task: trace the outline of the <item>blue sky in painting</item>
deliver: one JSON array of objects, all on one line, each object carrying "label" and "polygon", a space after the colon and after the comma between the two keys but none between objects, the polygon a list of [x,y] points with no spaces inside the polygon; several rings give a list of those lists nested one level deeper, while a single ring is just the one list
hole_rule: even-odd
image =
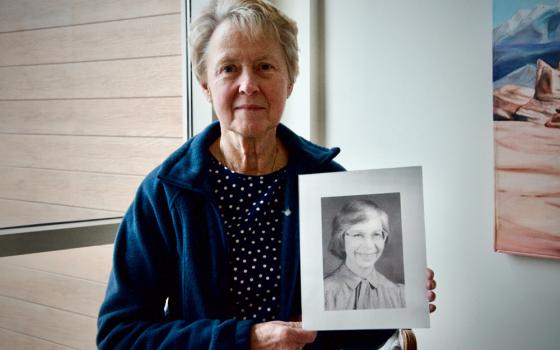
[{"label": "blue sky in painting", "polygon": [[560,4],[560,0],[493,0],[493,26],[494,28],[506,21],[512,16],[520,9],[531,9],[535,8],[539,4],[548,4],[546,5]]}]

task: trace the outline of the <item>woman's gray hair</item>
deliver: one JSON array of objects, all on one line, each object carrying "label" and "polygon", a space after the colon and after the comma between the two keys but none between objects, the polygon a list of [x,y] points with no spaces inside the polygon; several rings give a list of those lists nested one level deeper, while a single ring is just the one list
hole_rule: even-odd
[{"label": "woman's gray hair", "polygon": [[344,205],[338,212],[334,218],[332,224],[331,238],[329,242],[329,251],[334,255],[343,260],[346,258],[344,235],[350,227],[367,219],[372,212],[381,216],[382,228],[388,235],[390,231],[389,226],[388,217],[387,213],[374,202],[370,200],[352,200]]},{"label": "woman's gray hair", "polygon": [[191,49],[192,62],[198,82],[204,82],[206,78],[207,58],[207,50],[210,39],[215,30],[223,21],[228,20],[249,36],[249,38],[254,39],[265,33],[274,35],[282,47],[287,65],[290,82],[294,83],[299,72],[298,63],[297,24],[266,0],[211,0],[207,8],[191,23],[188,36]]}]

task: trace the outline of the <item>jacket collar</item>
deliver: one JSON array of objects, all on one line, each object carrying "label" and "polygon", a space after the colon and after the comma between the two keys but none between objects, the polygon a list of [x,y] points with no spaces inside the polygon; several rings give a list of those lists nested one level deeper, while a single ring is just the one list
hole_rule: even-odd
[{"label": "jacket collar", "polygon": [[[205,189],[205,171],[209,169],[211,156],[209,150],[210,145],[220,136],[220,126],[218,121],[212,123],[199,134],[189,140],[177,150],[170,155],[162,164],[158,172],[158,177],[164,181],[188,189],[201,190]],[[334,158],[340,152],[339,148],[328,149],[308,141],[297,135],[282,124],[278,124],[277,134],[287,148],[289,155],[288,167],[294,170],[298,174],[303,174],[319,172],[322,166]]]},{"label": "jacket collar", "polygon": [[341,279],[350,289],[354,290],[361,281],[365,279],[375,288],[379,288],[382,286],[386,285],[387,281],[375,268],[364,278],[360,277],[349,269],[345,263],[342,263],[338,270],[339,275]]}]

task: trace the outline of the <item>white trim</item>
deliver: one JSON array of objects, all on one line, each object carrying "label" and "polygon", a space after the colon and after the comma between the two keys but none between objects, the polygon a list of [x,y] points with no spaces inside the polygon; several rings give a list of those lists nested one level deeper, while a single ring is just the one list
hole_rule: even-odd
[{"label": "white trim", "polygon": [[192,136],[191,133],[190,123],[188,111],[189,99],[189,82],[188,75],[190,62],[188,58],[187,47],[188,49],[187,40],[187,23],[189,23],[189,18],[190,0],[181,1],[181,17],[182,21],[181,26],[181,43],[182,65],[182,114],[183,136],[183,141],[185,141]]}]

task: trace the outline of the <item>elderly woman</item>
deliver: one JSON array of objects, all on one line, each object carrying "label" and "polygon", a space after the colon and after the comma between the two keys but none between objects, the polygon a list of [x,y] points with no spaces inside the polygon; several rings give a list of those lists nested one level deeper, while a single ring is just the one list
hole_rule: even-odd
[{"label": "elderly woman", "polygon": [[355,200],[349,202],[342,207],[333,220],[332,234],[328,250],[343,261],[339,267],[324,279],[325,310],[342,310],[388,308],[405,308],[404,285],[395,283],[376,270],[375,264],[383,253],[385,246],[390,235],[388,214],[374,202],[367,200]]},{"label": "elderly woman", "polygon": [[[298,349],[308,344],[318,349],[325,348],[326,341],[334,345],[344,341],[346,333],[324,334],[303,330],[296,320],[300,317],[297,178],[299,174],[341,171],[342,167],[333,161],[339,149],[326,149],[302,139],[280,124],[282,113],[298,73],[297,25],[265,0],[259,0],[214,1],[191,26],[189,36],[197,78],[219,120],[188,141],[145,178],[122,222],[115,241],[114,262],[105,300],[101,307],[98,323],[98,348],[105,349]],[[382,342],[391,335],[390,331],[371,331],[367,336],[369,345]]]}]

